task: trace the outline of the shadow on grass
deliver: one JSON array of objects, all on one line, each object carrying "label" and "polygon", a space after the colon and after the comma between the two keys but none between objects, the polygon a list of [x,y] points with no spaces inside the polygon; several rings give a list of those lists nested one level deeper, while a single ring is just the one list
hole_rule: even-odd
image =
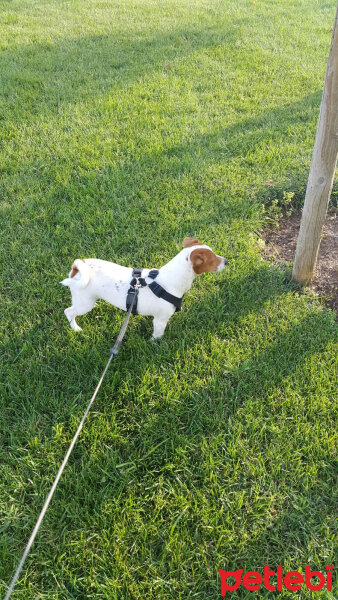
[{"label": "shadow on grass", "polygon": [[[3,82],[3,91],[7,106],[4,114],[10,123],[15,122],[15,116],[20,122],[28,116],[48,112],[54,114],[60,106],[108,95],[156,69],[164,69],[166,62],[204,48],[227,44],[230,56],[234,49],[234,43],[241,34],[241,25],[248,20],[243,18],[225,31],[213,26],[188,30],[180,30],[143,39],[115,38],[111,35],[89,36],[73,40],[65,40],[56,44],[34,44],[20,48],[3,50],[2,57],[3,70],[0,76]],[[143,207],[147,218],[148,195],[154,192],[148,181],[155,178],[157,184],[170,173],[170,180],[175,181],[188,171],[198,176],[202,169],[231,161],[235,157],[242,156],[249,167],[255,164],[250,154],[259,145],[285,134],[289,135],[288,128],[296,122],[309,122],[317,112],[320,101],[320,92],[315,92],[297,102],[264,112],[256,118],[242,118],[240,111],[238,122],[215,132],[195,136],[187,142],[173,146],[159,152],[144,152],[141,159],[133,158],[128,151],[122,166],[102,166],[98,171],[81,169],[82,173],[73,172],[64,185],[55,183],[55,176],[40,179],[41,187],[45,185],[46,201],[52,213],[56,211],[55,224],[62,226],[70,222],[75,205],[81,222],[83,209],[88,211],[88,200],[93,207],[104,207],[129,214],[133,220],[131,209],[135,206]],[[214,177],[212,192],[221,203],[225,195],[238,193],[233,181],[229,187],[223,177]],[[47,164],[59,160],[53,156],[39,157],[36,164],[23,164],[22,168],[46,171]],[[303,195],[304,177],[294,177],[287,183],[286,189]],[[156,187],[160,202],[165,201],[169,183]],[[264,195],[273,198],[281,193],[281,189],[265,190]],[[167,205],[166,209],[175,211],[175,207]],[[203,195],[203,181],[199,187]],[[210,195],[210,189],[204,189],[205,193]],[[27,107],[24,116],[22,106]],[[251,186],[247,181],[248,194]],[[215,201],[214,210],[218,208]]]},{"label": "shadow on grass", "polygon": [[[252,260],[244,275],[240,275],[234,265],[237,258],[231,257],[229,268],[218,275],[206,275],[207,285],[197,281],[184,299],[182,312],[175,315],[169,321],[164,337],[155,343],[150,340],[152,329],[152,317],[132,317],[118,360],[120,367],[138,378],[144,369],[150,365],[160,366],[160,360],[173,360],[207,340],[214,334],[226,338],[230,330],[231,336],[239,339],[248,314],[261,314],[267,302],[272,302],[297,288],[280,266],[263,262],[258,266]],[[95,308],[79,321],[84,328],[82,333],[74,334],[64,317],[63,310],[69,303],[69,298],[62,293],[62,303],[45,307],[45,314],[41,314],[41,300],[38,308],[40,324],[31,326],[23,335],[18,329],[4,348],[4,363],[10,366],[17,365],[14,375],[24,377],[26,381],[32,380],[37,369],[40,373],[39,383],[45,382],[50,389],[50,376],[57,377],[62,374],[64,366],[72,368],[77,364],[77,371],[83,371],[85,384],[92,380],[93,371],[87,367],[93,366],[95,376],[100,372],[103,356],[107,356],[125,316],[123,312],[106,303],[101,303],[101,308]],[[325,313],[319,312],[316,318],[326,320]],[[97,318],[102,322],[101,326],[94,325]],[[59,381],[62,389],[62,376]],[[301,350],[301,357],[306,345]]]},{"label": "shadow on grass", "polygon": [[[197,135],[187,142],[156,152],[145,152],[138,158],[130,156],[122,165],[104,166],[96,170],[90,169],[79,174],[76,169],[70,171],[65,184],[42,178],[41,184],[47,191],[42,199],[38,193],[37,200],[25,200],[26,206],[16,213],[10,204],[3,208],[4,230],[17,224],[21,228],[22,221],[34,219],[34,227],[39,227],[50,240],[48,246],[54,251],[51,260],[72,260],[76,254],[94,253],[119,262],[128,261],[130,255],[138,256],[141,261],[149,260],[148,250],[159,252],[165,243],[171,243],[174,236],[183,238],[187,232],[200,236],[206,230],[226,226],[239,219],[249,222],[260,209],[262,202],[269,203],[276,198],[281,199],[285,190],[295,193],[294,203],[299,204],[303,199],[308,173],[284,173],[276,185],[268,188],[263,181],[260,187],[251,182],[253,161],[249,156],[258,145],[285,135],[294,122],[309,120],[308,110],[314,114],[320,101],[320,93],[316,92],[298,102],[264,112],[256,118],[244,119],[226,128],[203,135]],[[238,180],[225,170],[240,155],[249,167],[247,178],[243,181],[237,168]],[[18,244],[24,246],[29,242],[41,256],[41,240],[38,234],[31,239],[27,229],[22,231],[22,241],[18,240]],[[145,230],[153,231],[155,226],[157,233],[145,246]],[[140,213],[142,217],[142,227],[140,227]]]},{"label": "shadow on grass", "polygon": [[[104,411],[115,415],[114,426],[128,435],[123,444],[108,437],[100,441],[107,444],[104,455],[95,456],[95,450],[84,441],[85,448],[78,448],[71,468],[79,472],[79,481],[70,482],[71,496],[79,497],[89,513],[105,514],[106,503],[112,501],[121,508],[134,492],[136,507],[148,505],[148,513],[141,516],[144,527],[153,518],[151,508],[155,496],[144,500],[142,490],[156,490],[163,485],[189,501],[193,497],[200,507],[197,511],[189,508],[177,527],[186,539],[188,529],[197,549],[207,548],[207,563],[216,571],[219,566],[230,568],[262,569],[265,563],[273,568],[278,564],[304,567],[315,552],[317,562],[326,559],[316,541],[323,535],[323,526],[329,529],[335,508],[329,499],[334,477],[334,465],[328,452],[326,437],[318,435],[318,423],[325,423],[325,410],[321,417],[316,413],[323,409],[320,402],[314,403],[304,390],[304,403],[293,405],[283,396],[284,383],[294,377],[298,394],[304,374],[303,366],[307,359],[323,352],[334,336],[333,321],[328,311],[309,313],[286,330],[277,330],[271,344],[229,374],[216,375],[207,383],[184,389],[179,401],[171,402],[170,398],[162,395],[158,379],[146,399],[135,395],[126,403],[124,397],[115,397],[113,407]],[[170,541],[172,517],[163,515],[157,520],[157,534],[151,538],[151,554],[156,546],[156,560],[164,564],[169,557],[164,540]],[[130,381],[137,389],[142,370],[136,367],[137,359],[133,365],[124,364],[122,382],[130,375]],[[80,492],[87,478],[88,462],[92,469],[90,482],[96,491],[90,498]],[[132,519],[129,523],[131,537],[139,535],[138,525]],[[206,501],[210,511],[207,528],[202,516]],[[150,366],[160,371],[161,351]]]},{"label": "shadow on grass", "polygon": [[22,123],[22,104],[26,106],[25,115],[33,117],[46,112],[58,110],[61,106],[85,101],[89,98],[105,95],[115,89],[127,86],[157,70],[166,71],[171,61],[204,48],[215,47],[222,43],[229,45],[229,51],[239,35],[239,26],[249,20],[243,18],[225,30],[213,26],[160,32],[156,35],[139,38],[128,33],[116,34],[89,35],[73,39],[67,39],[54,43],[46,42],[2,50],[2,68],[0,72],[0,79],[2,83],[2,92],[7,101],[6,109],[9,113],[9,120],[17,117]]},{"label": "shadow on grass", "polygon": [[[289,137],[289,128],[298,123],[307,123],[315,118],[320,103],[321,91],[317,91],[296,102],[273,109],[264,111],[255,118],[241,118],[235,123],[206,134],[197,134],[184,143],[168,147],[159,151],[143,151],[141,157],[136,158],[132,156],[123,160],[123,165],[102,166],[98,172],[91,170],[81,175],[75,173],[65,185],[53,189],[53,202],[64,202],[63,213],[69,217],[76,201],[81,215],[81,191],[86,190],[86,196],[91,198],[93,207],[106,204],[107,208],[114,209],[117,215],[127,212],[133,221],[133,210],[142,210],[142,217],[147,225],[149,211],[154,219],[152,194],[156,193],[157,207],[161,214],[164,210],[175,214],[180,210],[184,213],[184,217],[189,219],[189,209],[193,213],[196,205],[203,213],[203,202],[208,198],[208,210],[212,209],[215,218],[226,217],[225,211],[228,205],[229,212],[243,211],[240,200],[241,194],[253,201],[252,183],[250,170],[247,181],[228,179],[229,174],[214,170],[223,165],[228,167],[232,160],[242,156],[248,169],[255,166],[254,152],[260,145],[264,146],[269,141],[279,141],[284,136]],[[267,188],[264,180],[259,190],[254,189],[254,194],[260,200],[273,201],[276,197],[281,199],[284,191],[291,191],[295,194],[294,203],[299,203],[303,200],[307,178],[307,173],[281,173],[281,179],[272,187]],[[181,183],[184,175],[192,175],[196,184],[194,189],[184,190],[183,184],[182,198],[175,198],[179,205],[173,205],[168,198],[171,187]],[[250,212],[250,207],[248,201],[245,208]],[[199,227],[193,221],[191,227]],[[211,169],[210,176],[207,169]]]},{"label": "shadow on grass", "polygon": [[[240,112],[238,122],[210,133],[193,135],[191,139],[159,151],[144,151],[141,156],[134,156],[131,150],[121,147],[123,162],[108,167],[104,159],[98,169],[69,167],[60,184],[63,157],[47,156],[23,160],[22,169],[35,174],[39,184],[38,189],[29,185],[16,211],[16,185],[21,179],[15,172],[3,180],[3,198],[10,201],[2,209],[5,233],[11,238],[13,229],[21,232],[15,241],[20,250],[29,247],[45,264],[46,258],[41,256],[41,244],[52,254],[47,260],[62,262],[72,260],[74,255],[89,252],[119,261],[110,255],[112,246],[122,262],[131,255],[139,255],[142,262],[149,259],[148,250],[159,252],[159,244],[172,241],[173,235],[182,237],[188,232],[199,234],[204,229],[241,219],[250,220],[262,202],[281,196],[284,189],[303,194],[304,174],[291,175],[283,174],[283,182],[273,189],[262,187],[253,191],[250,170],[245,183],[240,178],[244,175],[238,171],[238,180],[227,172],[214,174],[211,169],[230,164],[232,160],[242,156],[249,168],[254,167],[254,159],[250,156],[258,145],[287,134],[293,123],[310,121],[319,107],[320,92],[315,92],[297,102],[263,112],[255,118],[243,118]],[[3,79],[5,96],[16,90],[12,107],[9,100],[7,117],[9,122],[15,121],[15,113],[22,122],[22,105],[27,106],[27,117],[46,111],[54,114],[60,105],[69,104],[91,97],[106,96],[155,69],[163,69],[164,62],[199,50],[227,43],[230,51],[239,35],[242,20],[226,31],[211,27],[182,30],[141,40],[115,38],[108,35],[87,37],[76,40],[64,40],[56,45],[44,44],[3,51]],[[155,225],[158,234],[145,246],[144,231],[153,230]],[[37,232],[31,236],[30,224]],[[54,172],[59,159],[61,168]],[[197,183],[192,189],[191,177]]]},{"label": "shadow on grass", "polygon": [[[251,353],[251,357],[229,369],[211,376],[208,363],[207,350],[204,349],[201,361],[205,366],[205,378],[191,390],[183,389],[183,400],[175,406],[173,415],[184,414],[188,410],[185,420],[188,431],[190,420],[195,421],[198,414],[203,420],[203,411],[208,403],[208,413],[213,410],[213,401],[215,401],[215,409],[223,412],[214,420],[220,423],[227,422],[227,418],[233,415],[248,402],[252,405],[257,402],[257,410],[260,415],[265,408],[264,403],[269,404],[269,397],[298,371],[308,358],[324,352],[329,342],[336,338],[333,314],[328,311],[318,310],[298,320],[288,328],[283,327],[281,321],[272,335],[272,343],[267,345],[264,350]],[[179,356],[184,360],[191,349],[191,356],[217,329],[217,324],[213,323],[208,329],[203,326],[200,332],[193,334],[183,348],[178,340],[168,357],[168,342],[162,350],[157,341],[155,349],[149,349],[149,362],[139,365],[136,354],[125,364],[122,359],[128,352],[127,344],[121,357],[122,378],[126,379],[129,375],[135,383],[135,395],[133,399],[137,402],[137,383],[142,377],[142,373],[151,366],[154,376],[161,367],[161,362],[164,358],[166,367],[170,362],[174,365]],[[245,312],[234,323],[234,331],[240,340],[241,330],[245,325]],[[153,432],[166,431],[168,403],[164,402],[163,408],[164,412],[161,427],[155,426]],[[220,335],[226,331],[226,324],[218,322]],[[141,414],[145,407],[142,401],[135,408]],[[203,427],[200,431],[204,436],[214,432]],[[142,427],[142,437],[148,441],[147,430]],[[273,411],[278,413],[280,406],[274,400]],[[218,354],[214,361],[219,362],[222,355]],[[304,388],[310,385],[310,381],[304,381]],[[177,339],[179,332],[170,334]],[[141,444],[135,440],[135,448]],[[264,311],[263,303],[259,312]],[[131,338],[128,344],[133,344]],[[157,409],[162,407],[156,404]],[[189,400],[187,406],[185,400]]]},{"label": "shadow on grass", "polygon": [[[116,498],[116,506],[121,506],[134,492],[136,505],[143,496],[142,489],[156,485],[157,478],[164,477],[169,485],[177,485],[177,468],[184,493],[207,494],[208,502],[214,502],[215,523],[207,530],[199,527],[199,516],[193,512],[191,526],[199,528],[195,547],[209,545],[208,559],[216,571],[219,560],[243,562],[238,567],[261,568],[262,561],[272,567],[294,555],[299,559],[306,555],[307,545],[313,538],[312,534],[332,511],[321,494],[331,483],[332,465],[324,449],[317,448],[320,473],[314,482],[308,482],[304,493],[301,468],[295,468],[292,461],[306,461],[312,456],[308,425],[314,417],[298,410],[297,419],[289,420],[291,407],[279,403],[277,394],[271,403],[272,395],[284,386],[285,381],[301,373],[304,362],[317,353],[322,353],[334,335],[333,319],[328,311],[314,311],[285,329],[278,326],[269,345],[229,371],[216,370],[211,376],[207,353],[208,338],[216,332],[220,339],[232,322],[233,333],[240,340],[246,317],[250,313],[262,314],[266,302],[275,300],[291,290],[276,267],[263,267],[235,282],[219,281],[217,292],[203,296],[198,305],[190,305],[186,315],[182,314],[173,319],[168,338],[155,345],[139,338],[149,326],[147,319],[134,318],[121,354],[106,379],[95,408],[86,424],[82,439],[74,450],[63,485],[58,492],[60,506],[69,505],[69,498],[76,499],[77,511],[81,513],[73,527],[85,527],[90,515],[104,513],[107,499]],[[24,393],[15,408],[10,398],[20,428],[24,428],[25,418],[33,408],[35,415],[20,437],[23,445],[47,426],[61,420],[67,429],[75,430],[78,418],[83,413],[85,390],[94,386],[112,340],[101,332],[97,347],[92,342],[81,345],[71,334],[67,341],[74,347],[63,352],[57,342],[55,356],[50,348],[44,360],[27,362],[37,338],[37,327],[32,327],[27,339],[17,337],[25,351],[16,359],[22,385],[40,372],[37,389],[44,390],[48,419],[44,421],[42,399],[27,406],[27,415],[18,416],[18,407],[24,405]],[[162,394],[161,376],[173,378],[170,387],[181,384],[185,377],[190,351],[194,354],[206,345],[197,368],[203,367],[192,387],[183,386],[179,401]],[[251,494],[256,492],[264,505],[267,496],[276,494],[281,484],[287,497],[266,520],[266,509],[257,517],[260,530],[249,531],[256,523],[256,516],[250,517]],[[245,491],[247,501],[236,511],[236,497],[231,495],[230,509],[236,516],[232,526],[224,522],[220,508],[227,495]],[[214,474],[207,453],[219,454],[226,473],[228,466],[238,472],[232,479],[218,470]],[[168,524],[161,520],[154,541],[159,557],[167,555],[162,541],[168,534]],[[45,494],[54,464],[43,462],[43,478],[38,486]],[[49,544],[58,544],[59,530],[52,518],[47,519]],[[222,297],[226,299],[227,317],[209,318]],[[201,329],[188,331],[198,315],[209,314]],[[260,454],[265,476],[260,465],[255,476],[250,463],[256,453]],[[230,526],[235,534],[245,530],[245,536],[239,541],[225,535]],[[72,389],[84,394],[68,405],[70,381]],[[5,447],[10,448],[15,430],[4,432]],[[110,423],[110,431],[100,425],[101,418]],[[142,380],[146,371],[150,374],[146,389]],[[41,541],[38,552],[50,552]],[[56,455],[63,454],[63,446],[55,446]],[[189,511],[178,527],[185,526]],[[219,354],[216,359],[219,368],[222,360]],[[241,515],[245,528],[237,522]],[[185,328],[182,346],[182,320]],[[304,436],[298,435],[304,425]],[[7,543],[14,543],[15,534]],[[93,492],[85,493],[88,486]]]},{"label": "shadow on grass", "polygon": [[[136,480],[141,487],[163,476],[169,485],[177,485],[177,472],[189,498],[189,490],[197,496],[204,486],[216,489],[215,511],[219,511],[213,539],[214,559],[220,556],[230,568],[245,567],[262,569],[265,563],[272,567],[293,560],[305,565],[315,551],[317,561],[326,559],[316,546],[315,540],[323,534],[323,527],[329,527],[334,514],[334,503],[331,499],[335,468],[325,427],[329,412],[326,398],[310,397],[317,381],[311,382],[311,367],[304,368],[305,363],[316,355],[320,356],[335,337],[334,320],[328,311],[309,313],[286,330],[277,330],[271,344],[231,371],[211,376],[203,353],[201,360],[205,366],[205,380],[189,389],[184,388],[179,401],[172,402],[165,396],[159,401],[160,391],[155,384],[155,401],[148,396],[149,405],[141,400],[123,409],[118,400],[116,409],[122,421],[126,418],[131,425],[128,447],[119,456],[120,464],[126,463],[122,470],[106,463],[104,469],[113,475],[107,487],[127,495],[128,486]],[[232,526],[243,530],[243,539],[226,538],[226,530],[232,531]],[[233,510],[233,526],[222,517],[224,505]],[[287,386],[291,380],[297,393],[291,402],[287,398]],[[236,509],[236,503],[243,492],[247,500]],[[259,506],[256,516],[252,513],[252,502]],[[107,495],[103,490],[101,498],[103,503]],[[246,524],[244,528],[238,525],[241,519]],[[138,374],[133,372],[133,379],[138,381]],[[234,565],[234,555],[241,564]]]},{"label": "shadow on grass", "polygon": [[[41,298],[37,309],[41,325],[32,325],[24,334],[17,328],[3,348],[2,376],[3,386],[3,409],[9,421],[18,420],[19,431],[23,420],[36,415],[31,421],[54,425],[54,421],[67,421],[75,407],[71,397],[78,398],[86,394],[98,378],[126,314],[105,303],[98,309],[94,309],[79,321],[84,328],[83,333],[76,335],[68,326],[63,310],[69,303],[62,293],[62,304],[49,305],[42,314]],[[261,312],[266,301],[275,299],[294,288],[293,284],[285,280],[285,273],[277,266],[270,266],[266,263],[240,277],[231,264],[231,274],[224,271],[220,275],[208,276],[208,289],[201,293],[196,284],[186,296],[182,312],[170,319],[163,340],[151,342],[152,318],[132,316],[127,333],[118,358],[112,365],[114,383],[132,379],[136,381],[141,377],[144,370],[161,369],[161,361],[166,366],[180,360],[189,349],[199,345],[215,333],[221,336],[240,336],[240,329],[248,313]],[[11,428],[5,428],[2,442],[6,443],[5,429],[9,435],[7,444],[11,444]],[[98,320],[103,324],[99,327],[95,324]],[[137,398],[137,387],[135,383],[135,393]],[[69,378],[69,368],[73,375]]]},{"label": "shadow on grass", "polygon": [[[169,327],[168,337],[155,346],[139,338],[144,334],[151,335],[148,320],[135,319],[115,371],[109,374],[91,422],[73,456],[66,491],[60,492],[67,500],[78,497],[79,485],[83,487],[80,503],[99,513],[108,496],[127,497],[132,485],[137,486],[139,496],[144,492],[145,484],[162,474],[174,481],[180,453],[187,456],[187,469],[184,473],[184,485],[212,491],[213,481],[204,460],[201,440],[211,442],[218,434],[227,447],[228,441],[237,442],[233,434],[245,425],[255,434],[255,419],[265,426],[258,437],[260,452],[264,455],[272,483],[276,483],[276,460],[284,461],[283,483],[293,468],[284,457],[269,453],[277,436],[290,436],[293,446],[292,457],[303,454],[303,437],[294,438],[295,422],[284,428],[280,413],[287,420],[289,415],[276,400],[271,404],[271,396],[283,386],[286,380],[297,375],[308,358],[324,351],[333,334],[332,322],[328,312],[314,312],[285,330],[276,328],[269,346],[252,354],[238,365],[225,365],[224,372],[211,375],[208,360],[208,342],[196,367],[202,364],[202,371],[191,389],[183,388],[179,403],[163,397],[160,379],[151,382],[151,373],[162,372],[167,379],[172,376],[171,365],[183,371],[177,374],[176,385],[185,377],[187,351],[198,352],[204,342],[216,332],[222,344],[229,331],[240,340],[241,331],[249,314],[262,312],[266,302],[275,300],[292,289],[281,271],[266,265],[242,277],[216,282],[217,292],[204,295],[198,304],[190,303],[187,314],[175,317]],[[162,68],[162,62],[206,46],[219,43],[219,32],[204,40],[202,31],[180,33],[125,45],[104,36],[70,42],[58,48],[33,46],[27,49],[8,51],[4,58],[14,67],[7,85],[22,85],[22,101],[26,101],[25,94],[32,96],[28,115],[38,114],[47,95],[49,110],[57,109],[60,104],[84,99],[98,90],[105,93],[116,85],[127,85],[153,68]],[[50,317],[50,340],[55,340],[55,347],[46,347],[46,330],[35,324],[26,336],[16,332],[7,349],[9,360],[15,350],[16,370],[7,410],[13,411],[24,444],[41,429],[46,431],[59,419],[69,424],[72,430],[77,417],[83,413],[85,391],[96,383],[114,337],[101,331],[94,338],[78,342],[69,335],[62,341],[54,333],[55,322]],[[263,142],[281,131],[281,122],[292,124],[295,119],[303,120],[304,109],[317,103],[320,94],[316,93],[298,103],[267,112],[254,119],[246,119],[221,131],[196,137],[189,142],[129,163],[128,183],[122,191],[128,195],[131,177],[140,172],[132,187],[135,194],[135,207],[144,207],[150,224],[150,207],[146,209],[148,199],[137,196],[139,189],[146,190],[150,170],[160,162],[159,176],[169,158],[179,158],[171,172],[172,179],[179,178],[186,168],[198,171],[199,165],[192,167],[183,160],[198,155],[205,164],[213,165],[249,152],[258,141]],[[321,484],[330,485],[333,466],[319,454],[321,465],[320,481],[307,488],[313,498],[308,504],[300,502],[302,481],[293,481],[289,491],[292,497],[272,518],[269,526],[262,521],[260,534],[244,541],[238,553],[238,542],[222,543],[219,548],[225,558],[233,555],[248,561],[262,560],[262,547],[272,567],[277,552],[281,558],[292,551],[297,543],[304,552],[311,532],[330,511],[323,501]],[[117,435],[106,441],[107,431],[103,432],[101,443],[107,442],[106,454],[98,458],[93,455],[91,479],[85,477],[94,443],[90,435],[98,424],[101,410],[108,421],[114,413],[118,427],[125,433],[125,441]],[[122,177],[123,169],[106,168],[103,183],[101,174],[91,173],[93,194],[99,191],[97,203],[101,202],[111,184]],[[237,490],[250,492],[254,485],[254,475],[243,465],[236,484]],[[240,464],[245,455],[245,443],[253,456],[257,448],[254,441],[239,438],[233,459]],[[127,214],[133,226],[123,243],[129,248],[139,218],[131,213],[132,203]],[[54,199],[75,200],[75,191],[71,197],[65,185],[54,188]],[[143,399],[138,396],[140,383],[145,370],[149,371],[149,390]],[[10,425],[4,431],[4,447],[13,447],[13,419],[7,419]],[[42,57],[48,65],[46,72],[31,73]],[[201,230],[200,216],[196,215],[190,223],[192,229]],[[217,474],[218,485],[228,492],[227,479]],[[42,395],[36,402],[24,403],[32,392]],[[120,201],[114,189],[107,197],[107,203]],[[137,72],[134,68],[135,51],[142,67]],[[90,182],[87,175],[79,181],[84,190]],[[70,394],[77,391],[77,401],[67,404]],[[96,492],[88,499],[85,490],[89,487]],[[307,426],[308,416],[305,411],[300,422]],[[107,224],[99,232],[100,236],[108,233]],[[208,543],[209,538],[203,532],[201,541]],[[27,72],[19,73],[23,64],[27,64]],[[68,327],[60,309],[63,328]],[[39,356],[32,355],[37,348],[40,339]],[[273,420],[279,425],[280,433],[275,431]],[[149,59],[155,46],[158,55]],[[31,419],[31,429],[27,429],[27,416]],[[80,482],[74,475],[80,469]],[[109,474],[102,480],[102,469]],[[60,532],[54,525],[56,540]],[[13,115],[21,108],[15,104]],[[137,338],[138,344],[133,344],[133,335]],[[253,421],[246,425],[249,414]],[[221,514],[217,526],[222,527]],[[223,32],[229,42],[229,32]],[[264,496],[264,485],[259,492]]]}]

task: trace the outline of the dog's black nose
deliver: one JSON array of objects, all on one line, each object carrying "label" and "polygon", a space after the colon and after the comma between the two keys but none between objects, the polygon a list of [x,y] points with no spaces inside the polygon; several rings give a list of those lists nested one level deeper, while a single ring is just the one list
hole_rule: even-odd
[{"label": "dog's black nose", "polygon": [[224,264],[227,265],[228,264],[228,260],[224,258]]}]

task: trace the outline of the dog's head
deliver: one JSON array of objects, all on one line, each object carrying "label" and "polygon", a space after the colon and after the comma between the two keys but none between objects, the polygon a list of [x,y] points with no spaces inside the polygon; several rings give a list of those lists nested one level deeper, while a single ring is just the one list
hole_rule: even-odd
[{"label": "dog's head", "polygon": [[183,243],[183,248],[192,248],[188,256],[187,254],[187,260],[190,260],[194,271],[197,274],[208,272],[218,272],[224,269],[228,262],[224,257],[217,255],[207,246],[202,243],[198,239],[186,237]]}]

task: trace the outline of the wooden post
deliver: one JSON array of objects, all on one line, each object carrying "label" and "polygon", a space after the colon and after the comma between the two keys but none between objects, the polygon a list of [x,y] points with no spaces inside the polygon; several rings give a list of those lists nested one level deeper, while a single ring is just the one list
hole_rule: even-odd
[{"label": "wooden post", "polygon": [[313,276],[319,248],[322,230],[324,224],[333,183],[338,150],[338,13],[337,9],[326,73],[317,129],[306,193],[296,250],[292,275],[292,279],[297,282],[311,283]]}]

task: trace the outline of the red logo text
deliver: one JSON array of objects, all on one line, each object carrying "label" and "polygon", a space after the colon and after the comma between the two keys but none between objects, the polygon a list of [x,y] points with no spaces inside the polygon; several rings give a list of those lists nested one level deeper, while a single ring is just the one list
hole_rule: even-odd
[{"label": "red logo text", "polygon": [[[219,568],[219,572],[221,579],[221,596],[225,597],[227,593],[238,589],[241,585],[247,590],[252,591],[256,591],[260,589],[264,586],[268,591],[282,591],[284,588],[290,591],[295,591],[300,590],[303,584],[310,590],[315,591],[321,590],[325,587],[328,591],[332,590],[332,577],[333,565],[328,564],[325,568],[326,572],[325,576],[321,571],[316,570],[312,571],[309,565],[305,566],[305,571],[304,575],[297,571],[290,571],[283,574],[283,567],[279,565],[275,571],[264,565],[263,575],[256,571],[248,571],[244,574],[242,568],[235,571],[226,571]],[[316,577],[316,581],[312,580]]]}]

